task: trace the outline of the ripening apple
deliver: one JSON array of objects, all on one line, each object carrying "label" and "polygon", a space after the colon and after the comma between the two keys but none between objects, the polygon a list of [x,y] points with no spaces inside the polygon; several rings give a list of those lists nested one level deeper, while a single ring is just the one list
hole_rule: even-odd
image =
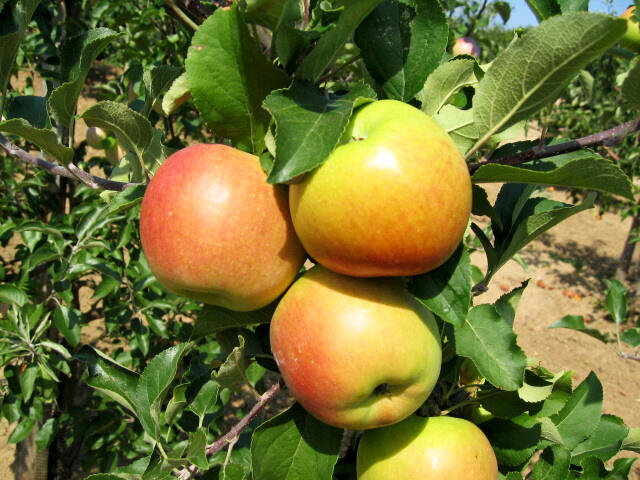
[{"label": "ripening apple", "polygon": [[480,48],[476,40],[470,37],[462,37],[457,39],[452,49],[452,53],[454,56],[461,55],[469,55],[478,58],[480,57]]},{"label": "ripening apple", "polygon": [[493,449],[483,432],[475,424],[463,419],[443,416],[424,418],[413,415],[402,422],[388,427],[365,432],[360,441],[357,454],[357,480],[498,480],[497,462]]},{"label": "ripening apple", "polygon": [[305,254],[295,234],[289,217],[286,187],[269,185],[257,157],[225,145],[198,144],[185,148],[171,155],[160,167],[150,182],[143,199],[140,216],[140,231],[143,250],[153,273],[167,290],[200,301],[238,311],[248,311],[258,309],[276,299],[293,280],[305,258]]},{"label": "ripening apple", "polygon": [[86,134],[86,141],[89,146],[95,149],[104,149],[103,141],[108,137],[107,133],[102,129],[98,127],[93,126],[88,128]]},{"label": "ripening apple", "polygon": [[284,380],[292,395],[312,415],[321,421],[340,428],[371,429],[401,421],[421,406],[436,385],[441,365],[441,350],[439,333],[433,315],[407,292],[401,279],[366,279],[343,276],[316,265],[294,283],[280,301],[273,315],[270,330],[271,348]]},{"label": "ripening apple", "polygon": [[305,249],[320,264],[336,272],[357,277],[410,276],[430,271],[445,262],[459,244],[467,226],[471,208],[471,182],[467,167],[457,147],[444,129],[425,113],[405,103],[393,100],[383,100],[368,104],[353,114],[341,143],[320,167],[290,186],[290,206],[294,227]]},{"label": "ripening apple", "polygon": [[627,20],[627,29],[625,34],[620,42],[622,46],[632,51],[640,52],[640,24],[635,15],[635,6],[631,6],[620,16]]}]

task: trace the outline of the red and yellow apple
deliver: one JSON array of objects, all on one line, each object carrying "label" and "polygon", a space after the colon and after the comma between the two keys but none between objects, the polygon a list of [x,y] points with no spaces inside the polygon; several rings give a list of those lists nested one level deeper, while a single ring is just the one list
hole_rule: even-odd
[{"label": "red and yellow apple", "polygon": [[160,167],[150,182],[143,199],[140,217],[140,231],[143,250],[152,271],[163,286],[169,291],[207,303],[239,311],[248,311],[260,308],[276,299],[293,280],[305,258],[305,254],[294,232],[289,215],[286,187],[269,185],[257,157],[225,145],[200,144],[185,148],[171,155]]},{"label": "red and yellow apple", "polygon": [[476,40],[470,37],[462,37],[457,39],[452,49],[452,53],[454,56],[461,55],[469,55],[478,58],[480,57],[480,48]]},{"label": "red and yellow apple", "polygon": [[640,52],[640,23],[635,14],[635,6],[631,6],[620,16],[627,20],[627,29],[625,34],[620,42],[621,46],[635,52]]},{"label": "red and yellow apple", "polygon": [[343,141],[319,168],[304,177],[301,182],[290,186],[290,206],[294,227],[305,249],[320,264],[336,272],[357,277],[407,276],[428,272],[444,263],[457,247],[466,229],[471,209],[471,182],[467,167],[460,152],[445,130],[426,114],[410,105],[394,100],[382,100],[364,106],[353,115],[347,127]]},{"label": "red and yellow apple", "polygon": [[294,283],[280,301],[273,315],[270,330],[271,348],[284,380],[291,393],[308,412],[321,421],[340,428],[371,429],[401,421],[421,406],[435,386],[441,368],[441,350],[438,329],[432,314],[408,293],[401,279],[366,279],[343,276],[316,265]]},{"label": "red and yellow apple", "polygon": [[360,441],[357,454],[357,476],[358,480],[497,480],[498,476],[497,462],[493,449],[483,432],[475,424],[463,419],[443,416],[424,418],[413,415],[402,422],[388,427],[365,432]]}]

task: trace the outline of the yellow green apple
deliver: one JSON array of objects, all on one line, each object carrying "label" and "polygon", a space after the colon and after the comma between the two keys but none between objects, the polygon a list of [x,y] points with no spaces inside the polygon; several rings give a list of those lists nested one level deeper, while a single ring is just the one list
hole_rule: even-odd
[{"label": "yellow green apple", "polygon": [[143,199],[140,216],[140,231],[142,247],[151,269],[161,284],[169,291],[207,303],[239,311],[248,311],[260,308],[277,298],[293,280],[305,258],[305,254],[294,232],[289,215],[286,187],[269,185],[257,157],[225,145],[199,144],[182,149],[170,156],[159,168],[150,182]]},{"label": "yellow green apple", "polygon": [[86,141],[89,146],[95,149],[104,149],[103,141],[107,139],[108,135],[104,130],[98,127],[92,126],[87,129],[86,136]]},{"label": "yellow green apple", "polygon": [[462,37],[457,39],[452,49],[453,56],[462,55],[469,55],[474,57],[479,58],[480,54],[480,48],[476,40],[470,37]]},{"label": "yellow green apple", "polygon": [[290,208],[295,229],[305,249],[317,262],[338,273],[359,277],[406,276],[424,273],[441,265],[455,251],[466,229],[471,209],[471,182],[467,167],[458,149],[445,130],[430,117],[414,107],[396,100],[382,100],[367,105],[355,112],[348,125],[342,142],[320,167],[290,187]]},{"label": "yellow green apple", "polygon": [[441,349],[438,329],[432,314],[409,294],[400,278],[368,279],[343,276],[316,265],[293,284],[280,301],[273,315],[270,330],[271,347],[283,378],[292,395],[312,415],[321,421],[340,428],[369,429],[399,422],[418,409],[428,397],[437,382],[441,365]]},{"label": "yellow green apple", "polygon": [[497,462],[493,449],[483,432],[475,424],[463,419],[445,416],[424,418],[413,415],[402,422],[388,427],[365,432],[360,441],[357,454],[357,480],[498,480]]},{"label": "yellow green apple", "polygon": [[620,43],[624,47],[635,52],[640,52],[640,24],[635,14],[635,6],[631,6],[620,16],[627,20],[627,30]]}]

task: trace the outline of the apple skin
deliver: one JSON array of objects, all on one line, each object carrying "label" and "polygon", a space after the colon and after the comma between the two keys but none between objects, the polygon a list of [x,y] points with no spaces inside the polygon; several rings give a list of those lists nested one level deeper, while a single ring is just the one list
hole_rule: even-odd
[{"label": "apple skin", "polygon": [[629,50],[636,52],[640,52],[640,22],[636,19],[635,12],[635,6],[630,6],[620,17],[627,19],[627,29],[625,34],[620,42],[621,45]]},{"label": "apple skin", "polygon": [[474,424],[464,419],[443,416],[424,418],[413,415],[402,422],[385,428],[368,431],[363,434],[358,447],[357,460],[357,480],[388,480],[392,479],[413,480],[498,480],[497,462],[493,449],[483,432]]},{"label": "apple skin", "polygon": [[346,129],[342,142],[319,168],[304,177],[301,182],[290,186],[290,205],[294,227],[305,249],[317,262],[336,272],[357,277],[410,276],[430,271],[445,262],[458,246],[466,229],[471,209],[471,182],[467,167],[458,149],[446,132],[430,117],[414,107],[396,100],[383,100],[366,105],[355,113]]},{"label": "apple skin", "polygon": [[409,295],[400,279],[366,279],[342,276],[317,265],[296,281],[282,298],[273,315],[270,330],[271,348],[284,380],[291,393],[308,412],[319,420],[335,427],[363,430],[388,425],[402,420],[419,408],[428,397],[437,382],[441,365],[441,350],[439,332],[433,316],[422,304]]},{"label": "apple skin", "polygon": [[86,141],[89,146],[95,149],[104,149],[103,142],[108,136],[105,131],[98,127],[88,127],[86,134]]},{"label": "apple skin", "polygon": [[468,37],[462,37],[457,39],[452,49],[452,53],[454,56],[463,55],[469,55],[479,59],[481,53],[480,48],[478,44],[475,39]]},{"label": "apple skin", "polygon": [[258,309],[276,299],[293,280],[304,261],[305,254],[294,232],[288,212],[286,187],[269,185],[257,157],[225,145],[200,144],[185,148],[171,155],[160,167],[150,182],[143,199],[140,217],[140,230],[142,247],[151,269],[158,280],[167,290],[200,301],[238,311],[248,311]]}]

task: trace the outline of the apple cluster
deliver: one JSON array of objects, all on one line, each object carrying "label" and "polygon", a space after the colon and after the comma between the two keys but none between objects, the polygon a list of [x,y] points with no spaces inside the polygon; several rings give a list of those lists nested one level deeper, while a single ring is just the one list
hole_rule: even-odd
[{"label": "apple cluster", "polygon": [[[366,431],[359,443],[357,466],[359,480],[406,479],[497,480],[497,464],[491,446],[481,430],[466,420],[444,417],[423,418],[412,415],[430,395],[438,379],[442,358],[439,327],[430,311],[407,292],[403,277],[422,274],[441,266],[457,248],[466,229],[471,209],[471,183],[466,163],[448,134],[429,116],[407,104],[387,99],[365,105],[353,114],[340,143],[320,167],[290,186],[268,184],[258,158],[225,145],[195,145],[176,152],[161,166],[149,184],[142,203],[140,229],[143,250],[151,268],[161,284],[171,292],[237,311],[256,310],[281,297],[270,324],[271,349],[291,395],[314,417],[336,427]],[[307,257],[317,264],[294,281]]]}]

